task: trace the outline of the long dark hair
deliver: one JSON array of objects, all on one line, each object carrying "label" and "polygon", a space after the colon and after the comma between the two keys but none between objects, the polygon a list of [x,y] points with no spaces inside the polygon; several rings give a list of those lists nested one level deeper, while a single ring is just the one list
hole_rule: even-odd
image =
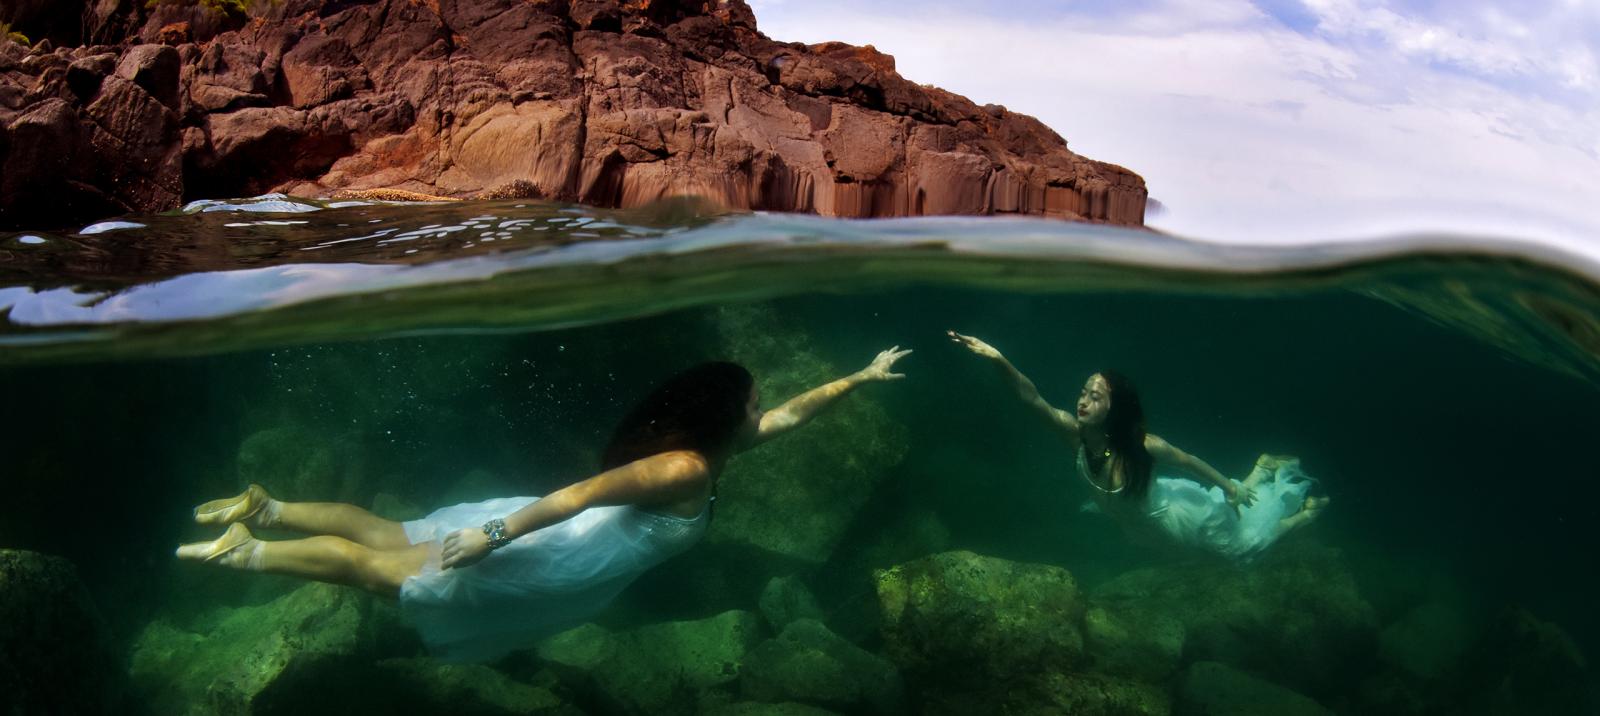
[{"label": "long dark hair", "polygon": [[1126,376],[1110,369],[1097,372],[1110,387],[1109,407],[1106,417],[1106,428],[1109,444],[1121,469],[1124,481],[1123,494],[1130,498],[1142,498],[1147,494],[1152,478],[1152,458],[1144,444],[1146,433],[1145,417],[1138,391]]},{"label": "long dark hair", "polygon": [[608,470],[648,456],[675,450],[692,450],[708,455],[724,449],[737,435],[747,419],[746,407],[754,381],[750,372],[738,364],[727,362],[707,362],[681,371],[656,388],[620,421],[602,457],[602,470]]}]

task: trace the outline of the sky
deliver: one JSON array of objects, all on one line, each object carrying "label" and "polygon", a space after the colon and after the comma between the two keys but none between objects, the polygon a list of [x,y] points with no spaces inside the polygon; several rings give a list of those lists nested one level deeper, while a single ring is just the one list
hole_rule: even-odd
[{"label": "sky", "polygon": [[867,43],[895,57],[902,76],[1037,117],[1063,136],[1078,154],[1128,167],[1143,176],[1161,209],[1146,216],[1149,226],[1197,238],[1250,243],[1360,238],[1412,232],[1454,232],[1600,247],[1600,0],[1190,0],[983,1],[750,0],[762,32],[780,41]]}]

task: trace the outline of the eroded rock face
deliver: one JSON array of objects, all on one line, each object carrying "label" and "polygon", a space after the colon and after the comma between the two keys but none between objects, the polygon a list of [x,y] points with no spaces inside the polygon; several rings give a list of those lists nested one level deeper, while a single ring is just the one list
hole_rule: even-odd
[{"label": "eroded rock face", "polygon": [[[87,7],[87,1],[56,4],[79,9],[95,40],[122,44],[55,49],[0,43],[0,225],[78,221],[124,211],[169,209],[184,200],[280,190],[309,196],[388,188],[459,197],[514,194],[611,206],[634,206],[670,196],[700,196],[736,208],[807,212],[843,217],[1015,213],[1141,225],[1147,193],[1141,178],[1126,169],[1075,155],[1061,138],[1035,119],[906,80],[895,72],[893,58],[866,46],[784,44],[758,33],[753,13],[742,0],[587,0],[565,3],[513,0],[293,0],[261,5],[260,17],[210,16],[198,7]],[[47,135],[53,152],[37,152],[6,134]]]}]

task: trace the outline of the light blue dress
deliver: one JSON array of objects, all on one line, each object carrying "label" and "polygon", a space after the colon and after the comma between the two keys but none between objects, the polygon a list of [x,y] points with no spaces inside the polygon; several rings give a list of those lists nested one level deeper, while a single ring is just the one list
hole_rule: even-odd
[{"label": "light blue dress", "polygon": [[402,525],[412,544],[432,543],[431,555],[420,573],[403,581],[400,591],[400,607],[432,654],[446,661],[486,661],[532,645],[540,639],[579,624],[599,612],[641,573],[694,545],[706,530],[708,512],[691,519],[654,513],[630,506],[591,507],[565,521],[521,536],[470,567],[440,570],[439,555],[443,537],[459,529],[478,529],[491,518],[502,518],[536,501],[538,497],[509,497],[445,507]]},{"label": "light blue dress", "polygon": [[1154,527],[1166,538],[1179,545],[1199,549],[1240,561],[1249,561],[1274,543],[1281,535],[1279,521],[1300,511],[1314,481],[1301,470],[1298,459],[1284,459],[1255,485],[1255,501],[1235,512],[1220,487],[1204,485],[1186,478],[1155,476],[1143,502],[1131,503],[1120,495],[1121,488],[1106,490],[1093,480],[1084,451],[1080,445],[1076,460],[1077,471],[1095,490],[1096,502],[1100,509],[1110,514]]}]

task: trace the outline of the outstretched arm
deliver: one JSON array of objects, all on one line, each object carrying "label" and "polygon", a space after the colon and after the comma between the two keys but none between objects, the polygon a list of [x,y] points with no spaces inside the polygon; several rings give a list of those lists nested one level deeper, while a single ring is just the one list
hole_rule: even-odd
[{"label": "outstretched arm", "polygon": [[1239,505],[1251,505],[1255,498],[1254,491],[1233,480],[1227,478],[1203,460],[1179,449],[1158,436],[1151,434],[1146,436],[1145,447],[1157,463],[1174,468],[1198,481],[1217,485],[1227,497],[1228,503],[1237,511]]},{"label": "outstretched arm", "polygon": [[903,379],[905,375],[892,372],[893,364],[901,358],[911,353],[910,349],[902,351],[895,346],[879,353],[867,367],[857,372],[800,394],[762,415],[759,431],[752,445],[758,445],[801,426],[856,388],[865,383]]},{"label": "outstretched arm", "polygon": [[[505,537],[512,539],[566,520],[590,507],[610,505],[661,503],[687,499],[703,488],[710,471],[703,458],[689,451],[674,451],[643,458],[557,490],[503,518]],[[484,558],[491,551],[486,534],[479,527],[455,531],[445,537],[442,552],[442,567],[446,569],[468,566]]]},{"label": "outstretched arm", "polygon": [[994,347],[979,339],[949,330],[947,334],[953,342],[966,348],[973,353],[990,361],[1008,382],[1023,402],[1068,437],[1076,438],[1079,426],[1076,416],[1070,412],[1054,408],[1043,399],[1034,383],[1017,369]]}]

